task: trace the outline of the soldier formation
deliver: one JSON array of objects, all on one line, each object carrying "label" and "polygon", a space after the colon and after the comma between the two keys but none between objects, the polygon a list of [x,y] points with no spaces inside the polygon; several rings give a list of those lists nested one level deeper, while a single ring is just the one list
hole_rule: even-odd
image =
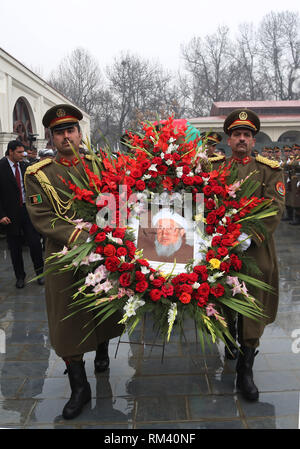
[{"label": "soldier formation", "polygon": [[291,146],[285,145],[281,150],[277,145],[273,148],[269,147],[264,147],[261,155],[271,160],[278,161],[284,172],[285,187],[286,191],[285,213],[281,221],[287,221],[291,225],[300,225],[300,145],[294,144]]}]

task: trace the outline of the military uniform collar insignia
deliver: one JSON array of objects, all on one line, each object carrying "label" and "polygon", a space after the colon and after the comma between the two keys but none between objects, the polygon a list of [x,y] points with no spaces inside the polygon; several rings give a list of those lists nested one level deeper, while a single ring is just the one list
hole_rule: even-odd
[{"label": "military uniform collar insignia", "polygon": [[74,166],[76,166],[79,162],[80,161],[78,157],[75,157],[71,160],[66,159],[62,157],[58,159],[57,158],[57,162],[62,165],[69,167]]},{"label": "military uniform collar insignia", "polygon": [[241,159],[236,157],[232,157],[232,158],[234,161],[243,165],[246,165],[251,162],[251,157],[249,156],[247,156]]}]

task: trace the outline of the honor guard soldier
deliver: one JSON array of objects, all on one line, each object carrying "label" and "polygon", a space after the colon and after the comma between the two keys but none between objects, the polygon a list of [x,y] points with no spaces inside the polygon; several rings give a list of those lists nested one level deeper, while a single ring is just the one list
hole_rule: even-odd
[{"label": "honor guard soldier", "polygon": [[[252,194],[259,198],[271,199],[278,210],[278,214],[263,220],[268,237],[265,241],[264,236],[254,229],[251,233],[251,243],[247,251],[248,255],[254,258],[261,273],[260,279],[273,287],[275,293],[271,294],[262,290],[250,292],[262,305],[265,317],[255,320],[238,314],[238,341],[240,345],[240,351],[238,355],[237,369],[237,387],[245,398],[252,401],[258,399],[259,393],[253,379],[253,364],[260,338],[263,334],[265,326],[275,320],[278,306],[278,266],[273,235],[280,221],[284,205],[285,189],[283,181],[283,173],[277,161],[273,161],[261,156],[251,157],[251,152],[255,144],[255,135],[260,131],[260,120],[256,113],[248,109],[237,109],[230,113],[224,121],[224,131],[228,136],[228,144],[232,151],[231,162],[236,165],[239,179],[245,179],[249,174],[254,172],[252,179],[258,182],[258,189]],[[229,323],[232,329],[234,312],[229,312],[232,318]]]},{"label": "honor guard soldier", "polygon": [[219,144],[222,140],[222,135],[216,132],[202,132],[200,135],[202,142],[205,146],[209,162],[212,164],[213,168],[216,168],[216,163],[217,165],[225,161],[225,155],[216,153],[216,145]]},{"label": "honor guard soldier", "polygon": [[[55,159],[47,158],[29,167],[26,172],[27,207],[31,218],[38,231],[45,237],[46,243],[45,254],[46,258],[75,242],[85,242],[89,236],[88,232],[61,218],[66,216],[73,220],[79,218],[71,208],[72,200],[62,192],[64,185],[61,180],[72,181],[72,176],[78,177],[79,173],[83,174],[83,168],[80,159],[79,149],[81,144],[82,136],[80,128],[80,121],[83,117],[81,111],[69,104],[61,104],[48,109],[43,118],[43,125],[51,131],[53,143],[57,151]],[[83,407],[91,398],[91,388],[87,380],[83,358],[85,352],[96,350],[96,356],[94,361],[95,371],[100,372],[104,371],[109,367],[108,346],[109,339],[120,336],[124,328],[118,324],[120,317],[116,314],[107,319],[103,324],[96,326],[93,322],[93,313],[80,310],[71,317],[65,319],[70,313],[70,305],[73,301],[72,296],[75,290],[69,287],[74,284],[74,273],[70,272],[47,274],[45,282],[50,341],[55,350],[56,354],[64,359],[72,393],[62,412],[64,419],[71,419],[79,415]],[[91,156],[82,155],[88,165],[92,169]],[[88,338],[84,339],[89,334]]]},{"label": "honor guard soldier", "polygon": [[292,221],[288,224],[296,226],[300,225],[300,145],[294,144],[292,149],[293,151],[293,155],[292,160],[290,164],[291,170],[291,205],[293,213],[292,217]]}]

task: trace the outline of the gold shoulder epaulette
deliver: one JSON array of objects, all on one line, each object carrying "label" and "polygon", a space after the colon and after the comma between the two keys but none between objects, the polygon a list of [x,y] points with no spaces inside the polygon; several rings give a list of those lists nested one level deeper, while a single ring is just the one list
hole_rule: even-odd
[{"label": "gold shoulder epaulette", "polygon": [[51,158],[46,158],[28,167],[27,168],[25,174],[28,175],[32,175],[36,173],[43,167],[53,162],[53,159]]},{"label": "gold shoulder epaulette", "polygon": [[208,159],[210,162],[214,162],[219,161],[225,159],[225,156],[220,155],[218,156],[208,157]]},{"label": "gold shoulder epaulette", "polygon": [[256,161],[264,164],[269,166],[274,169],[280,168],[280,165],[278,161],[268,159],[268,158],[259,155],[255,157]]}]

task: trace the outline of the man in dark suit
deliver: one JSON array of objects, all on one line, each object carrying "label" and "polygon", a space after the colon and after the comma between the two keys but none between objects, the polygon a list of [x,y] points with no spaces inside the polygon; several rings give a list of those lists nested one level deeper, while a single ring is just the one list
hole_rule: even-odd
[{"label": "man in dark suit", "polygon": [[[4,157],[0,160],[0,223],[3,229],[6,233],[8,246],[16,278],[16,288],[23,288],[25,284],[25,275],[24,264],[22,252],[22,245],[24,237],[30,249],[30,254],[36,274],[40,274],[43,270],[43,261],[42,248],[40,236],[31,223],[25,204],[24,174],[28,164],[23,161],[24,153],[24,146],[20,141],[14,140],[8,143],[7,150]],[[44,282],[41,277],[38,282],[41,286]]]}]

